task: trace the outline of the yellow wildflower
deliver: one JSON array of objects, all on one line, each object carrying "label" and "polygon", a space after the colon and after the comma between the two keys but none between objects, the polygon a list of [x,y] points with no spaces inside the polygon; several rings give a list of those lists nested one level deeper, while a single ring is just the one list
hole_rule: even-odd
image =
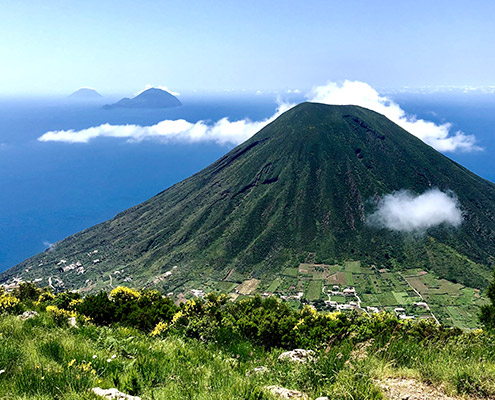
[{"label": "yellow wildflower", "polygon": [[155,326],[155,327],[151,333],[151,336],[158,336],[160,335],[168,329],[168,324],[161,321]]},{"label": "yellow wildflower", "polygon": [[136,300],[142,295],[137,291],[127,287],[119,286],[111,291],[110,295],[110,299],[111,299],[116,302],[124,302]]},{"label": "yellow wildflower", "polygon": [[181,311],[179,311],[175,314],[174,315],[172,319],[172,324],[175,324],[178,320],[184,316],[184,313]]},{"label": "yellow wildflower", "polygon": [[20,300],[16,298],[16,297],[9,294],[3,294],[1,295],[0,296],[0,314],[3,312],[7,312],[11,311],[19,304]]},{"label": "yellow wildflower", "polygon": [[341,314],[341,312],[339,311],[335,311],[333,312],[332,312],[325,314],[325,317],[331,320],[337,320]]}]

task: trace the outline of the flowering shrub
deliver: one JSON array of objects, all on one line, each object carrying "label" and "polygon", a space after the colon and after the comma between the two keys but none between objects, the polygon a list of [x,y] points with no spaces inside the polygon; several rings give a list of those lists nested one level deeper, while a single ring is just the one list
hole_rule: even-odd
[{"label": "flowering shrub", "polygon": [[91,319],[95,324],[102,325],[109,325],[115,323],[130,327],[134,327],[144,331],[151,332],[159,322],[170,322],[177,309],[170,298],[162,296],[160,293],[154,290],[138,291],[124,287],[119,287],[112,290],[109,297],[104,291],[96,295],[88,295],[82,301],[75,303],[69,303],[69,310],[72,304],[75,310]]},{"label": "flowering shrub", "polygon": [[[98,325],[108,325],[117,324],[123,327],[134,328],[147,332],[152,336],[161,336],[171,331],[202,340],[223,343],[246,340],[269,349],[273,347],[290,348],[317,348],[323,346],[327,347],[340,342],[347,342],[354,344],[374,339],[375,345],[384,345],[393,337],[406,337],[416,341],[444,339],[458,335],[459,330],[440,327],[433,320],[407,321],[400,320],[392,313],[379,313],[370,315],[356,312],[317,312],[313,306],[305,305],[299,310],[293,310],[288,303],[274,297],[264,299],[258,296],[243,299],[236,302],[230,302],[228,296],[210,293],[203,299],[192,299],[178,308],[170,298],[162,295],[157,290],[144,290],[138,291],[125,287],[119,287],[112,290],[109,295],[103,291],[96,295],[88,295],[83,299],[76,293],[65,292],[54,295],[45,291],[39,296],[37,304],[46,307],[46,311],[60,324],[67,323],[68,318],[75,317],[81,322],[90,321]],[[20,307],[19,299],[11,295],[0,294],[0,313]]]},{"label": "flowering shrub", "polygon": [[16,297],[12,295],[3,293],[5,294],[0,294],[0,314],[3,313],[16,313],[20,311],[20,300]]},{"label": "flowering shrub", "polygon": [[37,300],[34,304],[36,306],[46,306],[47,304],[51,304],[51,303],[55,298],[55,297],[51,292],[47,291],[45,291],[40,294]]},{"label": "flowering shrub", "polygon": [[51,315],[55,322],[60,325],[67,324],[69,318],[73,317],[77,317],[77,313],[70,311],[62,309],[60,309],[56,306],[52,305],[50,305],[46,307],[46,311],[47,311],[49,315]]},{"label": "flowering shrub", "polygon": [[139,292],[129,288],[121,286],[119,286],[111,291],[110,295],[110,299],[116,303],[117,304],[119,304],[136,300],[141,296]]}]

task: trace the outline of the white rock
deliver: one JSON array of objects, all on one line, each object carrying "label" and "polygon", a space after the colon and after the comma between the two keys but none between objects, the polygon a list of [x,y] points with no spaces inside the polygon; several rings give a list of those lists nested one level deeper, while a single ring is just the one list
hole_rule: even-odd
[{"label": "white rock", "polygon": [[276,386],[266,386],[265,389],[269,391],[274,395],[280,398],[285,399],[301,399],[308,400],[308,396],[304,393],[299,391],[287,389],[282,387]]},{"label": "white rock", "polygon": [[328,400],[330,399],[326,396],[322,396],[324,397],[319,397],[315,399],[317,400]]},{"label": "white rock", "polygon": [[25,311],[24,313],[18,316],[18,318],[23,320],[27,320],[31,318],[37,317],[40,315],[35,311]]},{"label": "white rock", "polygon": [[293,362],[306,363],[307,361],[311,361],[315,358],[313,357],[314,351],[310,350],[300,349],[296,349],[294,350],[285,352],[281,354],[278,358],[279,361],[288,361]]},{"label": "white rock", "polygon": [[254,369],[247,372],[246,375],[247,376],[254,374],[264,374],[269,372],[269,370],[268,368],[264,366],[259,366],[261,367],[255,367]]},{"label": "white rock", "polygon": [[93,393],[94,393],[99,396],[105,397],[108,399],[112,399],[133,400],[141,400],[141,398],[137,396],[134,396],[128,395],[119,391],[119,390],[115,388],[107,389],[102,389],[98,387],[91,389]]}]

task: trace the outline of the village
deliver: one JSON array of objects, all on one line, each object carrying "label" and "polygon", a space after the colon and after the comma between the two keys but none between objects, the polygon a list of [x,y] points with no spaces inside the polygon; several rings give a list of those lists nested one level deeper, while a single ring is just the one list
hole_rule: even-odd
[{"label": "village", "polygon": [[[279,275],[240,280],[232,268],[222,281],[193,279],[177,286],[176,282],[181,270],[176,264],[164,270],[161,274],[151,277],[143,288],[158,288],[179,304],[191,298],[203,298],[207,293],[214,291],[228,294],[233,301],[258,294],[264,297],[274,296],[290,303],[292,308],[297,309],[308,303],[320,311],[361,312],[369,315],[382,312],[394,313],[400,320],[433,319],[438,323],[466,328],[475,328],[473,321],[479,307],[485,301],[477,290],[447,281],[421,269],[393,271],[373,266],[364,266],[358,261],[350,261],[340,264],[331,265],[311,263],[301,263],[298,267],[284,268]],[[120,285],[135,285],[133,276],[127,268],[123,267],[107,273],[96,279],[88,277],[86,273],[104,262],[104,257],[93,249],[78,260],[59,259],[51,268],[53,272],[44,278],[34,276],[29,280],[43,287],[48,287],[55,292],[73,289],[65,285],[65,276],[72,275],[78,276],[84,284],[79,291],[84,294],[100,290],[112,289]],[[8,291],[16,287],[23,281],[18,277],[13,277],[3,286]]]}]

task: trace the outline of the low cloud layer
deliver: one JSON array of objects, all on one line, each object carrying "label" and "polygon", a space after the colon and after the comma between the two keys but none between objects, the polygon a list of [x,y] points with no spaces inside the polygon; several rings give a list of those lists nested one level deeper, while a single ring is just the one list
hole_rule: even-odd
[{"label": "low cloud layer", "polygon": [[193,143],[198,142],[213,142],[221,144],[237,144],[241,143],[249,138],[284,112],[293,107],[294,104],[280,104],[275,114],[266,120],[254,122],[246,119],[231,122],[228,118],[224,118],[209,126],[203,121],[191,123],[183,119],[175,120],[165,120],[151,126],[127,125],[114,125],[106,124],[77,131],[71,130],[49,131],[37,139],[43,142],[51,141],[73,143],[87,143],[91,140],[100,137],[126,138],[131,142],[138,142],[148,139],[158,139],[164,141],[176,141]]},{"label": "low cloud layer", "polygon": [[[252,121],[248,119],[234,121],[224,118],[213,124],[208,124],[203,121],[192,123],[182,119],[162,121],[152,126],[126,125],[114,125],[106,124],[77,131],[71,130],[49,131],[37,139],[44,142],[52,141],[74,143],[86,143],[95,138],[100,137],[126,138],[130,142],[140,142],[147,139],[157,139],[164,142],[171,141],[179,141],[188,143],[201,142],[215,142],[221,144],[239,144],[253,135],[284,112],[291,108],[295,104],[281,104],[273,116],[263,121]],[[309,101],[329,104],[342,105],[352,104],[362,106],[380,113],[436,149],[442,152],[480,150],[473,135],[468,135],[460,131],[451,133],[451,124],[447,123],[438,125],[433,122],[420,119],[408,114],[398,105],[386,97],[381,95],[368,84],[356,81],[345,81],[341,84],[331,82],[325,85],[316,87],[306,96]],[[158,87],[170,92],[165,86]],[[290,93],[298,93],[298,90],[291,90]],[[145,90],[152,86],[147,84]]]},{"label": "low cloud layer", "polygon": [[475,136],[466,134],[461,131],[451,132],[451,124],[449,123],[438,125],[433,122],[417,118],[416,116],[407,114],[400,106],[386,97],[381,95],[369,85],[363,82],[346,80],[341,84],[330,82],[326,85],[314,87],[307,97],[309,101],[337,105],[358,105],[372,110],[384,115],[389,119],[437,150],[442,152],[461,151],[471,151],[480,150],[481,148],[475,144]]},{"label": "low cloud layer", "polygon": [[430,228],[443,224],[450,225],[456,227],[462,223],[462,214],[457,199],[453,193],[445,193],[437,189],[432,189],[420,195],[415,195],[408,191],[400,191],[384,196],[378,207],[377,211],[370,215],[367,220],[370,225],[381,228],[387,228],[394,231],[410,232],[419,231],[424,231]]}]

